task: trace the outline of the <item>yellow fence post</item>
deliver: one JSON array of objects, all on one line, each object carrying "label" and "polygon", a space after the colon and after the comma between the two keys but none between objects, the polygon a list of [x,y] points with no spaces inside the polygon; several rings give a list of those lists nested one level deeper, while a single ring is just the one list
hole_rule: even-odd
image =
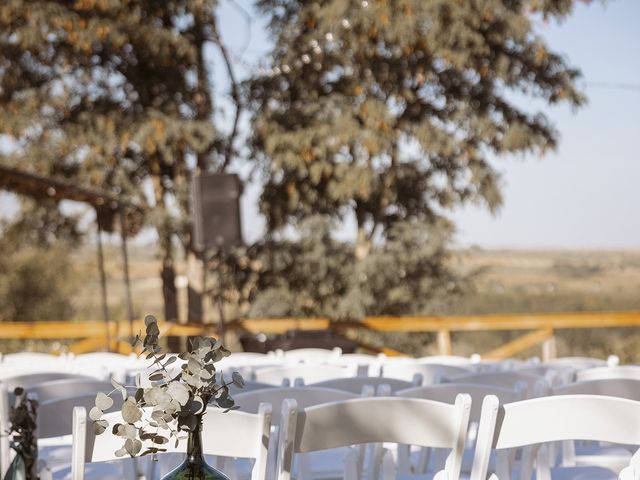
[{"label": "yellow fence post", "polygon": [[542,342],[542,361],[547,362],[556,358],[557,356],[557,351],[556,338],[554,334],[551,337]]},{"label": "yellow fence post", "polygon": [[452,354],[451,339],[450,331],[446,329],[438,330],[437,337],[437,342],[439,355],[443,355],[447,356]]}]

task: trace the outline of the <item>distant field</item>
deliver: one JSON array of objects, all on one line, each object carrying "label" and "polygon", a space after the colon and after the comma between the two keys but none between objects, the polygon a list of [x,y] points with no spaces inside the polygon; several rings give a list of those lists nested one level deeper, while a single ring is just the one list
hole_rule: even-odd
[{"label": "distant field", "polygon": [[[571,311],[605,311],[640,310],[640,250],[619,251],[547,250],[492,250],[471,249],[457,252],[452,259],[453,267],[465,275],[473,275],[474,289],[461,297],[440,302],[428,313],[447,314],[531,313]],[[585,354],[602,355],[616,353],[629,360],[640,361],[640,329],[608,330],[558,332],[559,354]],[[162,314],[161,282],[159,276],[160,266],[153,247],[136,247],[130,249],[130,270],[136,315]],[[77,254],[78,273],[85,279],[76,299],[77,319],[101,319],[100,294],[95,252],[88,247]],[[126,313],[121,255],[118,246],[106,246],[109,306],[112,318],[125,318]],[[461,353],[489,350],[518,333],[466,333],[454,335],[454,350]],[[432,336],[385,335],[384,341],[402,350],[419,354],[433,351]],[[179,273],[184,273],[183,265],[178,263]],[[538,355],[538,351],[527,352]]]}]

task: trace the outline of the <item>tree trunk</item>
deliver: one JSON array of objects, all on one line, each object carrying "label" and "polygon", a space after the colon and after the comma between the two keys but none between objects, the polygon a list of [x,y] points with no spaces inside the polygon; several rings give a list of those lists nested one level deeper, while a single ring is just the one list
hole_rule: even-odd
[{"label": "tree trunk", "polygon": [[164,316],[166,321],[173,322],[178,322],[178,300],[177,289],[175,285],[175,277],[176,277],[174,265],[172,259],[166,257],[163,261],[162,269],[161,273],[164,304]]},{"label": "tree trunk", "polygon": [[368,237],[366,230],[363,226],[359,226],[358,231],[355,249],[355,255],[358,260],[362,260],[367,257],[370,251],[371,247],[371,242]]},{"label": "tree trunk", "polygon": [[189,250],[186,253],[187,260],[188,296],[188,308],[187,317],[189,323],[203,323],[205,318],[204,311],[204,301],[203,301],[205,289],[205,267],[203,263],[193,251]]}]

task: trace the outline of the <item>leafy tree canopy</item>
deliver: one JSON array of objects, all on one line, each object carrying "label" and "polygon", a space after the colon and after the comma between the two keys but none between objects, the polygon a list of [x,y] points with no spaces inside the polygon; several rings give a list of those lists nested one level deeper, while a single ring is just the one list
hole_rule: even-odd
[{"label": "leafy tree canopy", "polygon": [[563,102],[579,107],[585,100],[573,83],[580,74],[538,36],[534,26],[541,17],[562,18],[572,10],[572,0],[357,0],[258,0],[258,5],[271,20],[270,27],[274,36],[273,75],[256,79],[249,84],[256,111],[252,135],[254,153],[267,175],[261,206],[272,230],[316,212],[343,218],[346,212],[355,213],[360,241],[370,242],[380,230],[385,231],[401,219],[434,222],[442,208],[477,199],[494,208],[501,203],[498,174],[487,160],[493,155],[539,152],[555,147],[558,135],[542,112],[527,112],[513,101],[514,93],[553,104]]}]

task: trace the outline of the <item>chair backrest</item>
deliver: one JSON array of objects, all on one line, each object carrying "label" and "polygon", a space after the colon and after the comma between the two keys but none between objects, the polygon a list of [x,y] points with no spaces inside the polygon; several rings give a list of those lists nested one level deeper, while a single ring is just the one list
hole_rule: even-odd
[{"label": "chair backrest", "polygon": [[[63,436],[72,434],[73,430],[72,425],[73,412],[75,407],[81,407],[88,411],[95,406],[96,391],[91,393],[82,395],[73,395],[41,402],[38,407],[37,424],[37,434],[39,439]],[[114,404],[107,412],[113,412],[121,408],[122,398],[118,396],[113,396]]]},{"label": "chair backrest", "polygon": [[2,357],[2,361],[3,365],[14,365],[18,366],[25,365],[29,363],[52,364],[67,363],[68,357],[36,352],[19,352],[17,353],[7,354]]},{"label": "chair backrest", "polygon": [[126,355],[110,352],[92,352],[90,353],[78,354],[73,359],[74,362],[83,364],[86,363],[111,364],[129,364],[134,365],[138,363],[143,363],[143,361],[134,354]]},{"label": "chair backrest", "polygon": [[[477,437],[476,448],[470,480],[486,480],[490,453],[492,448],[499,450],[528,446],[532,446],[535,450],[542,444],[559,441],[574,440],[600,441],[623,444],[640,445],[640,402],[613,397],[592,395],[565,395],[537,398],[506,404],[501,406],[497,397],[491,395],[486,397],[483,403],[481,419]],[[537,469],[542,468],[543,456],[538,456]]]},{"label": "chair backrest", "polygon": [[640,401],[640,380],[619,378],[612,379],[604,379],[573,383],[556,387],[551,389],[551,395],[574,395],[578,394],[587,395],[602,395],[623,398]]},{"label": "chair backrest", "polygon": [[9,418],[9,401],[8,403],[9,395],[6,386],[0,382],[0,430],[3,434],[0,435],[0,478],[4,478],[6,471],[9,467],[10,449],[10,440],[9,435],[5,434],[4,433],[9,431],[10,427]]},{"label": "chair backrest", "polygon": [[524,382],[527,386],[527,395],[530,397],[538,393],[541,388],[545,394],[547,382],[539,376],[508,370],[509,371],[488,372],[476,373],[451,377],[446,377],[442,379],[442,383],[458,383],[488,385],[512,389],[515,389],[517,384]]},{"label": "chair backrest", "polygon": [[461,366],[470,365],[477,363],[482,359],[478,356],[470,357],[457,356],[451,355],[433,355],[431,356],[426,356],[417,358],[414,360],[418,363],[433,363],[443,365]]},{"label": "chair backrest", "polygon": [[300,365],[286,365],[260,369],[256,369],[254,373],[254,381],[276,385],[281,385],[283,380],[288,379],[293,384],[296,378],[301,378],[307,384],[314,383],[335,378],[354,377],[357,372],[357,365],[347,366],[298,364]]},{"label": "chair backrest", "polygon": [[357,377],[349,378],[333,379],[308,385],[308,387],[315,387],[335,389],[350,392],[358,395],[366,385],[371,385],[374,389],[381,385],[388,385],[392,392],[417,386],[417,384],[394,378],[376,377],[363,377],[359,376]]},{"label": "chair backrest", "polygon": [[575,369],[568,366],[554,365],[550,365],[545,365],[518,366],[512,371],[519,373],[523,373],[538,376],[545,379],[549,384],[558,385],[572,382],[575,378]]},{"label": "chair backrest", "polygon": [[424,385],[428,385],[438,383],[442,377],[448,377],[466,374],[470,374],[470,370],[461,366],[457,366],[431,363],[418,363],[412,360],[405,361],[394,361],[383,364],[381,368],[381,376],[409,381],[413,380],[414,375],[419,374],[422,376]]},{"label": "chair backrest", "polygon": [[283,353],[285,359],[293,359],[305,362],[320,362],[340,357],[342,354],[342,350],[338,347],[331,350],[319,348],[302,348],[285,351]]},{"label": "chair backrest", "polygon": [[449,478],[453,480],[459,477],[471,402],[470,396],[462,394],[456,398],[456,403],[452,405],[422,399],[386,397],[382,398],[360,398],[299,409],[294,399],[284,401],[282,408],[278,454],[277,480],[290,480],[293,454],[368,443],[389,442],[430,447],[452,449],[446,468]]},{"label": "chair backrest", "polygon": [[599,359],[590,357],[560,357],[545,362],[546,365],[561,366],[567,366],[575,369],[576,370],[580,370],[598,367],[602,367],[608,365],[606,360]]},{"label": "chair backrest", "polygon": [[300,408],[304,408],[320,404],[342,401],[359,397],[359,395],[350,392],[313,386],[306,386],[304,387],[275,387],[243,393],[239,393],[234,396],[235,403],[241,411],[254,413],[258,411],[259,406],[262,402],[266,402],[272,405],[272,422],[275,426],[280,424],[281,405],[287,399],[295,399]]},{"label": "chair backrest", "polygon": [[[262,402],[256,414],[238,411],[225,412],[220,408],[210,407],[203,418],[202,434],[203,454],[239,458],[253,458],[255,461],[252,472],[252,480],[264,480],[266,475],[267,457],[267,450],[269,443],[271,419],[271,405]],[[82,480],[84,476],[84,463],[118,459],[114,452],[122,447],[123,439],[107,432],[97,436],[93,434],[91,429],[87,429],[87,415],[85,407],[74,408],[73,415],[72,480]],[[182,435],[177,447],[173,441],[161,446],[169,452],[186,452],[186,435]],[[102,418],[112,425],[116,423],[123,423],[121,412],[106,413]],[[150,415],[152,409],[144,408],[145,415]],[[151,444],[143,443],[143,449]]]},{"label": "chair backrest", "polygon": [[409,398],[419,398],[447,403],[453,403],[458,394],[464,393],[469,395],[472,399],[469,422],[476,422],[480,420],[483,398],[488,395],[493,395],[497,396],[502,404],[509,403],[522,400],[526,398],[526,384],[517,384],[515,389],[511,389],[489,385],[465,384],[450,383],[417,387],[397,391],[395,395],[398,397]]},{"label": "chair backrest", "polygon": [[622,365],[624,366],[598,367],[579,371],[576,375],[576,381],[580,382],[585,381],[616,378],[621,379],[633,379],[640,380],[640,365]]},{"label": "chair backrest", "polygon": [[13,376],[1,379],[1,382],[6,385],[7,389],[10,391],[17,387],[21,387],[28,389],[42,383],[60,380],[72,380],[92,382],[96,380],[95,377],[80,375],[68,372],[40,372],[38,373],[30,373]]},{"label": "chair backrest", "polygon": [[[236,395],[256,390],[260,390],[273,388],[277,388],[277,386],[265,383],[257,382],[250,380],[244,379],[244,386],[241,388],[237,387],[234,383],[228,386],[230,395],[235,398]],[[229,381],[229,380],[225,374],[225,381]]]},{"label": "chair backrest", "polygon": [[48,381],[30,386],[26,388],[27,392],[37,395],[38,401],[41,403],[68,397],[72,395],[76,396],[93,394],[95,398],[96,392],[110,392],[113,388],[112,383],[102,381],[95,379],[63,378],[63,379]]}]

